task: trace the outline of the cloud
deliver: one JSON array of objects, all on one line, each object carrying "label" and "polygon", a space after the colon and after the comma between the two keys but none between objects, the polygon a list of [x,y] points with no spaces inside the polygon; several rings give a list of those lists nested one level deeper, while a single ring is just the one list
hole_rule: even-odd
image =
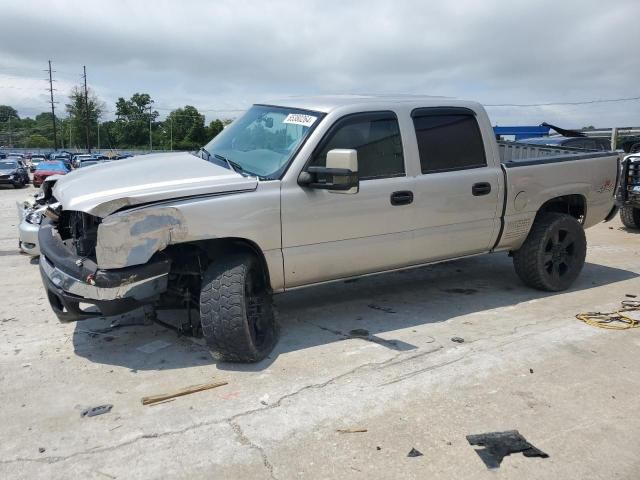
[{"label": "cloud", "polygon": [[[87,65],[90,84],[109,106],[119,97],[142,91],[150,93],[159,107],[171,108],[191,103],[214,117],[233,112],[263,98],[275,95],[333,93],[419,93],[475,99],[485,103],[539,103],[639,96],[640,58],[625,46],[638,44],[637,20],[640,8],[637,0],[561,2],[553,1],[459,1],[453,2],[371,0],[363,2],[325,0],[260,2],[235,0],[172,2],[168,1],[108,2],[59,0],[55,2],[14,2],[3,7],[3,27],[0,33],[0,72],[19,76],[6,85],[33,87],[32,99],[3,88],[6,79],[0,77],[0,103],[13,103],[22,113],[37,107],[45,82],[38,83],[48,58],[54,61],[57,79],[68,84],[78,83],[83,64]],[[556,122],[572,126],[640,123],[640,102],[536,109],[493,108],[488,111],[496,123]]]}]

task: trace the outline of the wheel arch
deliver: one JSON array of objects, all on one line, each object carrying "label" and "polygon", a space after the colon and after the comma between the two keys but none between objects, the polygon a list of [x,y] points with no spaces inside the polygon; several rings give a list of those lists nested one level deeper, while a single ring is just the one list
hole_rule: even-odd
[{"label": "wheel arch", "polygon": [[581,223],[584,223],[587,213],[587,201],[584,195],[580,194],[569,194],[555,197],[548,200],[542,204],[536,213],[536,219],[545,213],[558,213],[570,215]]},{"label": "wheel arch", "polygon": [[225,255],[232,253],[245,252],[251,254],[257,259],[264,277],[265,284],[270,292],[273,288],[272,279],[272,269],[269,268],[269,263],[265,254],[258,244],[251,240],[246,238],[236,237],[221,238],[193,241],[170,245],[166,250],[166,253],[171,256],[182,250],[192,247],[197,249],[205,254],[209,264],[215,261]]}]

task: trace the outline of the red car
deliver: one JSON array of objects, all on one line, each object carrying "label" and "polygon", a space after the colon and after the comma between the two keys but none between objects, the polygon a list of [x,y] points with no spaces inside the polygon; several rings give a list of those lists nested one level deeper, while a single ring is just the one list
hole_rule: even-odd
[{"label": "red car", "polygon": [[48,161],[40,162],[37,167],[34,173],[33,179],[33,183],[34,187],[40,187],[46,178],[52,175],[66,175],[69,171],[65,164],[61,161],[53,161]]}]

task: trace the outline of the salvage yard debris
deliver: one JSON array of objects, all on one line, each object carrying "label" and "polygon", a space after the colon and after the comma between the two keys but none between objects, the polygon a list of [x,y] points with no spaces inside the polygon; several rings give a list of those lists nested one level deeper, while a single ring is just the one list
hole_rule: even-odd
[{"label": "salvage yard debris", "polygon": [[640,312],[640,301],[625,300],[621,302],[621,308],[613,312],[587,312],[576,315],[576,318],[591,326],[605,329],[620,330],[625,330],[640,327],[640,315],[636,318],[629,316],[628,313],[636,311]]},{"label": "salvage yard debris", "polygon": [[470,445],[485,447],[480,449],[475,449],[478,455],[489,469],[498,468],[502,462],[503,458],[513,453],[522,453],[526,457],[533,457],[548,458],[549,455],[533,446],[516,430],[486,433],[473,435],[467,435],[466,438]]},{"label": "salvage yard debris", "polygon": [[423,453],[418,450],[414,448],[413,447],[407,455],[407,457],[413,458],[414,457],[424,456],[423,455]]},{"label": "salvage yard debris", "polygon": [[174,393],[154,395],[152,396],[143,397],[141,401],[143,405],[149,405],[153,404],[177,397],[183,396],[202,391],[219,387],[228,384],[225,380],[220,382],[216,382],[204,384],[190,386],[180,390]]},{"label": "salvage yard debris", "polygon": [[101,415],[110,412],[113,406],[112,404],[106,404],[84,409],[81,413],[81,417],[91,417]]}]

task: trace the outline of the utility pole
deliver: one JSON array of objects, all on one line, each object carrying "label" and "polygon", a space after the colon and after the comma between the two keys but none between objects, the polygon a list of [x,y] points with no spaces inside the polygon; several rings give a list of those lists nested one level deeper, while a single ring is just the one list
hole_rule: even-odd
[{"label": "utility pole", "polygon": [[49,59],[48,63],[49,85],[50,99],[52,116],[53,130],[53,143],[54,151],[58,150],[57,149],[57,139],[56,122],[53,92],[54,91],[53,86],[52,71],[51,62]]},{"label": "utility pole", "polygon": [[87,87],[87,83],[86,66],[83,66],[84,89],[85,105],[85,119],[86,141],[86,148],[88,153],[91,153],[89,123],[90,125],[89,116],[88,93]]},{"label": "utility pole", "polygon": [[172,133],[173,127],[173,119],[170,115],[170,151],[173,151],[173,137]]},{"label": "utility pole", "polygon": [[97,147],[99,151],[100,149],[100,121],[98,118],[97,125]]},{"label": "utility pole", "polygon": [[153,106],[149,105],[149,135],[150,149],[151,154],[152,152],[152,107]]},{"label": "utility pole", "polygon": [[12,139],[11,120],[11,116],[9,116],[8,119],[8,124],[9,142],[9,148],[12,148]]}]

